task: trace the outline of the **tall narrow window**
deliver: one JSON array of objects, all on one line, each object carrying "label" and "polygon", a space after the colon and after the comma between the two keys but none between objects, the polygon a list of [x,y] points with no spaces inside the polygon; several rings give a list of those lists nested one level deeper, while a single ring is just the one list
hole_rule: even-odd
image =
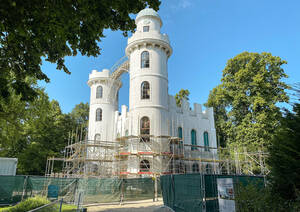
[{"label": "tall narrow window", "polygon": [[150,64],[149,53],[148,51],[143,51],[141,54],[141,68],[149,68]]},{"label": "tall narrow window", "polygon": [[150,121],[148,117],[144,117],[141,119],[140,126],[141,142],[149,142],[150,140]]},{"label": "tall narrow window", "polygon": [[199,165],[196,163],[195,162],[192,166],[192,169],[193,173],[199,173]]},{"label": "tall narrow window", "polygon": [[178,127],[178,136],[181,140],[183,138],[182,131],[182,127]]},{"label": "tall narrow window", "polygon": [[150,162],[147,160],[142,160],[140,163],[140,172],[149,172],[150,170]]},{"label": "tall narrow window", "polygon": [[142,81],[141,88],[141,99],[150,99],[150,86],[149,82],[145,81],[143,83]]},{"label": "tall narrow window", "polygon": [[[96,135],[95,133],[94,140],[94,144],[99,144],[101,139],[101,135],[97,133]],[[93,151],[95,152],[97,147],[95,146],[94,145]]]},{"label": "tall narrow window", "polygon": [[210,151],[209,146],[209,144],[208,133],[206,132],[203,133],[204,141],[204,150],[206,151]]},{"label": "tall narrow window", "polygon": [[193,129],[191,132],[191,146],[192,144],[191,150],[197,150],[197,146],[196,148],[197,142],[196,135],[196,131]]},{"label": "tall narrow window", "polygon": [[182,127],[178,127],[178,138],[180,138],[179,145],[179,154],[183,154],[182,150],[183,148],[183,140],[182,142],[183,136]]},{"label": "tall narrow window", "polygon": [[100,108],[99,107],[96,111],[96,121],[102,121],[102,109]]},{"label": "tall narrow window", "polygon": [[102,86],[98,86],[96,90],[96,98],[102,98],[103,93],[103,89]]},{"label": "tall narrow window", "polygon": [[143,26],[143,32],[149,32],[149,26]]}]

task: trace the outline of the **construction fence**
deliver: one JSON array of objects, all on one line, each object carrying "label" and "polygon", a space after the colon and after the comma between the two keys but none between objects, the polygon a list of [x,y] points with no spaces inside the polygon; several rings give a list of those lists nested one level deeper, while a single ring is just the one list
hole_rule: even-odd
[{"label": "construction fence", "polygon": [[[221,211],[219,203],[219,199],[222,195],[222,191],[218,190],[218,183],[219,179],[230,179],[233,185],[232,191],[228,190],[224,192],[229,192],[229,196],[228,200],[234,200],[234,194],[238,192],[239,185],[245,185],[254,184],[260,188],[264,187],[264,177],[257,176],[227,175],[204,175],[199,173],[197,174],[173,175],[167,175],[161,176],[161,185],[163,197],[164,205],[168,206],[177,212],[196,212],[207,211],[205,212]],[[234,211],[232,210],[223,210],[226,211]]]},{"label": "construction fence", "polygon": [[15,204],[26,198],[36,196],[36,195],[48,197],[49,196],[48,191],[49,186],[56,186],[58,189],[58,194],[57,198],[63,198],[65,202],[78,204],[106,203],[111,202],[120,202],[150,199],[154,199],[161,196],[161,192],[159,178],[145,178],[127,179],[109,178],[105,179],[99,178],[57,178],[47,177],[25,176],[0,176],[0,205],[8,205]]}]

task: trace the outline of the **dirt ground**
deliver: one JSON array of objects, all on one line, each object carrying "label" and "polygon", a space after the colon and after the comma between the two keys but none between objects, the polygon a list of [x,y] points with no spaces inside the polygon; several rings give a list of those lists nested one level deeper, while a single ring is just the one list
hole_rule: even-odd
[{"label": "dirt ground", "polygon": [[90,206],[84,206],[86,207],[88,212],[113,212],[152,212],[156,209],[162,206],[163,204],[162,200],[156,201],[158,202],[153,202],[153,200],[147,200],[143,201],[126,203],[122,204],[124,205],[110,204]]}]

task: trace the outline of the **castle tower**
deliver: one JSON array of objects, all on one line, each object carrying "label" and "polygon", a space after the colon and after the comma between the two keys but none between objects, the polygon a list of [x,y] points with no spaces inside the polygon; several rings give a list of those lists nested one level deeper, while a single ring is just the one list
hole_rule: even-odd
[{"label": "castle tower", "polygon": [[145,134],[154,135],[169,135],[169,125],[167,116],[168,112],[168,66],[167,68],[168,59],[172,53],[172,49],[169,42],[168,35],[159,33],[162,25],[162,21],[157,12],[150,8],[146,8],[138,13],[135,22],[137,26],[136,32],[128,40],[128,44],[126,48],[126,55],[128,56],[130,64],[130,73],[129,110],[132,115],[132,122],[133,126],[130,134],[135,135]]},{"label": "castle tower", "polygon": [[111,79],[110,75],[109,70],[105,69],[100,72],[93,70],[89,77],[88,84],[91,90],[90,93],[90,104],[89,121],[88,140],[103,141],[114,141],[114,121],[115,113],[118,109],[118,92],[121,85],[121,81]]}]

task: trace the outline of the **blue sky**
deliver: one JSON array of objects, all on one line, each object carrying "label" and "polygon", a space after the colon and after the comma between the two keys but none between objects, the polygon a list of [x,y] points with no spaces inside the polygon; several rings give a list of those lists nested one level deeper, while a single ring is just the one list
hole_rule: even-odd
[{"label": "blue sky", "polygon": [[[300,0],[294,0],[282,1],[278,0],[163,0],[159,12],[163,22],[162,33],[168,33],[174,53],[169,59],[168,67],[169,77],[169,93],[174,96],[181,88],[190,90],[190,102],[205,103],[209,95],[209,91],[219,84],[227,60],[244,51],[255,52],[270,52],[275,56],[279,56],[289,63],[282,67],[289,76],[285,81],[290,84],[300,81]],[[124,54],[127,40],[120,31],[105,30],[105,36],[99,44],[102,50],[101,55],[96,58],[79,56],[66,58],[66,63],[72,74],[68,75],[61,71],[56,70],[55,64],[44,63],[42,69],[50,77],[51,83],[39,83],[45,88],[50,98],[58,100],[64,113],[70,112],[75,105],[81,102],[89,102],[89,88],[87,82],[89,73],[94,69],[101,70],[105,68],[111,68]],[[120,104],[128,104],[128,76],[122,76],[123,86],[120,91]]]}]

